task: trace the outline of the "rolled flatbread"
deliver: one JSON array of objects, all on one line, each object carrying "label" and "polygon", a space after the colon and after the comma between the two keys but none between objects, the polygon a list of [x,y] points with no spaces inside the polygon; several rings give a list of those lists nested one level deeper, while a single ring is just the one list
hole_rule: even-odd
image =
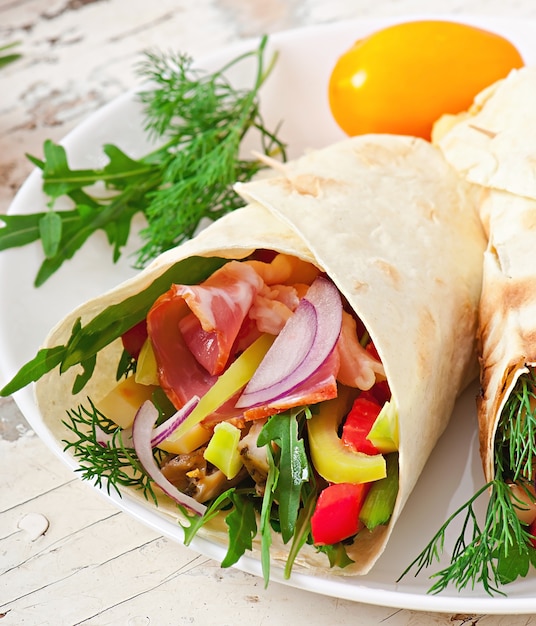
[{"label": "rolled flatbread", "polygon": [[524,67],[511,73],[479,94],[469,110],[457,116],[445,116],[434,126],[433,141],[463,178],[481,189],[479,211],[488,241],[483,264],[483,278],[477,338],[480,364],[480,392],[477,399],[480,452],[485,480],[481,490],[487,490],[489,498],[483,526],[465,529],[473,541],[459,544],[468,547],[456,551],[451,567],[442,571],[441,583],[453,582],[460,586],[482,582],[490,594],[500,586],[527,575],[531,563],[535,564],[536,504],[535,488],[536,442],[534,437],[536,417],[536,67]]},{"label": "rolled flatbread", "polygon": [[[462,181],[436,148],[423,140],[406,137],[374,135],[354,138],[308,154],[278,168],[270,178],[236,186],[247,205],[212,224],[192,240],[165,253],[134,278],[76,309],[55,327],[46,340],[45,347],[72,345],[72,333],[78,319],[83,329],[106,310],[144,292],[170,270],[194,259],[246,260],[259,250],[285,254],[312,264],[335,285],[349,309],[364,326],[379,355],[398,415],[399,441],[399,490],[390,520],[373,531],[359,532],[347,550],[354,562],[335,573],[366,574],[384,550],[392,530],[434,446],[447,425],[458,395],[477,374],[475,338],[485,238],[476,210],[474,186]],[[57,440],[68,440],[72,435],[62,422],[66,410],[90,398],[102,397],[116,385],[115,373],[122,350],[120,338],[98,350],[95,368],[86,386],[74,397],[71,391],[80,367],[53,369],[36,383],[36,395],[44,422]],[[328,571],[328,559],[312,545],[302,547],[295,566]],[[225,545],[227,541],[224,525],[217,520],[201,530],[199,534]],[[159,500],[159,512],[180,519],[175,503],[163,496]],[[275,536],[271,554],[274,559],[285,559],[290,548]],[[152,509],[134,489],[124,489]],[[160,287],[165,292],[171,284]]]},{"label": "rolled flatbread", "polygon": [[484,260],[483,281],[479,320],[479,350],[482,392],[478,400],[478,411],[481,453],[486,480],[495,478],[495,442],[501,415],[520,377],[529,375],[536,362],[536,67],[526,67],[512,72],[477,96],[471,109],[457,117],[438,121],[434,134],[434,141],[454,168],[467,180],[482,187],[483,193],[479,209],[488,239]]}]

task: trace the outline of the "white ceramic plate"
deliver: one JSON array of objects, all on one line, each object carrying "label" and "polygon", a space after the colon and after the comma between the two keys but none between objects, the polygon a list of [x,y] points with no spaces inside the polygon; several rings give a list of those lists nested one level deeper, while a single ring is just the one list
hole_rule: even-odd
[{"label": "white ceramic plate", "polygon": [[[428,595],[430,570],[416,578],[411,573],[397,583],[399,576],[453,511],[468,499],[483,482],[478,451],[474,398],[477,390],[473,385],[459,400],[450,426],[436,448],[397,525],[385,552],[369,575],[362,577],[316,576],[294,573],[290,581],[285,581],[280,570],[273,567],[273,580],[318,593],[373,604],[429,611],[488,613],[536,613],[535,575],[514,583],[506,589],[508,596],[491,598],[483,590],[447,591],[439,595]],[[11,378],[23,363],[32,358],[50,328],[75,306],[108,289],[134,274],[131,254],[139,244],[134,238],[118,264],[112,266],[110,249],[103,236],[94,236],[76,256],[38,290],[31,286],[42,259],[38,244],[0,253],[0,358],[1,386]],[[326,96],[328,77],[337,57],[358,38],[390,23],[402,20],[391,18],[339,23],[307,28],[271,36],[269,48],[280,51],[276,68],[262,92],[262,107],[268,126],[273,128],[278,121],[283,120],[282,136],[290,146],[289,157],[298,156],[304,149],[321,147],[343,137],[330,116]],[[92,116],[64,140],[73,167],[102,165],[101,146],[108,142],[115,143],[134,156],[143,154],[147,148],[140,125],[141,111],[132,93],[127,93]],[[517,45],[528,64],[536,62],[535,22],[517,20],[473,18],[463,16],[463,20],[505,35]],[[127,498],[111,497],[117,506],[168,537],[181,541],[182,534],[179,528],[153,508],[141,506]],[[34,402],[31,387],[16,394],[15,399],[32,426],[50,448],[72,467],[73,460],[63,453],[63,447],[44,426]],[[28,213],[44,209],[46,200],[42,193],[39,172],[33,172],[13,201],[10,213]],[[244,42],[198,62],[199,66],[209,70],[218,68],[241,51],[253,49],[257,42]],[[225,556],[223,547],[203,539],[196,539],[192,545],[194,549],[219,561]],[[242,558],[237,567],[261,576],[260,564],[256,559]],[[237,84],[246,79],[243,72],[233,76]]]}]

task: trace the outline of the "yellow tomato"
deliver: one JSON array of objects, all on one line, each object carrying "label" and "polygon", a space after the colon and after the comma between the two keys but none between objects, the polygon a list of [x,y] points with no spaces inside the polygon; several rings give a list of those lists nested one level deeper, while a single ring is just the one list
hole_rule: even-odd
[{"label": "yellow tomato", "polygon": [[432,124],[444,113],[456,114],[468,108],[476,94],[497,80],[506,76],[510,70],[524,66],[523,59],[514,45],[499,35],[464,24],[440,20],[420,20],[390,26],[356,42],[353,47],[339,58],[330,77],[329,88],[329,101],[332,113],[339,126],[350,136],[368,133],[388,133],[414,135],[430,139]]}]

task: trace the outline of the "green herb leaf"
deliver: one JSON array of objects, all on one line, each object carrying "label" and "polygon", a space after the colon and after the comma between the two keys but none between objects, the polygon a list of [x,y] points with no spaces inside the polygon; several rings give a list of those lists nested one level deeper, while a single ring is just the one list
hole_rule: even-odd
[{"label": "green herb leaf", "polygon": [[235,489],[230,489],[219,495],[207,508],[203,516],[198,515],[190,511],[182,505],[178,505],[186,520],[185,522],[179,522],[184,532],[184,543],[187,547],[200,529],[223,510],[229,507],[231,503],[231,495]]},{"label": "green herb leaf", "polygon": [[278,476],[273,493],[279,505],[279,516],[283,541],[287,543],[294,535],[295,526],[301,502],[301,491],[303,486],[309,479],[309,465],[303,439],[299,439],[298,415],[303,414],[302,408],[272,416],[262,430],[258,438],[258,445],[263,446],[273,442],[277,444],[279,449],[275,454],[276,463],[279,469]]},{"label": "green herb leaf", "polygon": [[[302,491],[303,505],[299,512],[287,559],[285,563],[284,574],[286,579],[290,578],[294,562],[301,549],[310,539],[311,527],[310,521],[315,508],[318,496],[314,479],[314,475],[311,471],[311,481],[308,485],[304,485]],[[343,549],[345,554],[347,552]]]},{"label": "green herb leaf", "polygon": [[[201,282],[214,271],[223,265],[225,260],[217,258],[191,257],[172,266],[143,290],[119,303],[108,307],[82,327],[79,321],[74,326],[69,339],[65,345],[41,349],[33,359],[23,366],[15,376],[0,392],[0,396],[7,396],[35,381],[59,365],[62,372],[77,364],[89,364],[94,356],[103,348],[117,339],[127,330],[145,318],[154,301],[174,283],[193,284]],[[83,375],[76,383],[76,388],[79,392],[86,379]]]},{"label": "green herb leaf", "polygon": [[50,211],[43,216],[39,221],[39,234],[41,238],[44,253],[47,258],[54,257],[57,253],[61,239],[62,229],[62,219],[57,213]]},{"label": "green herb leaf", "polygon": [[[417,573],[440,559],[444,549],[446,531],[455,519],[463,519],[461,531],[455,543],[449,565],[432,575],[436,580],[430,589],[430,593],[440,593],[451,583],[458,589],[481,584],[487,593],[505,595],[500,586],[526,576],[531,564],[536,564],[536,551],[532,545],[528,529],[520,521],[516,512],[509,483],[513,481],[534,480],[534,461],[536,457],[536,410],[532,401],[535,397],[536,380],[535,373],[531,370],[521,376],[506,402],[500,417],[494,444],[495,478],[476,492],[470,499],[449,517],[426,547],[402,574],[401,579],[412,567],[417,567]],[[484,521],[479,520],[474,507],[477,500],[489,490],[489,500]]]},{"label": "green herb leaf", "polygon": [[531,562],[529,554],[530,552],[525,543],[514,545],[508,551],[500,550],[495,555],[497,559],[497,573],[498,579],[502,585],[508,584],[520,577],[525,577],[528,573]]},{"label": "green herb leaf", "polygon": [[[0,57],[0,68],[4,67],[4,66],[17,60],[23,56],[19,53],[12,53],[7,55],[1,54]],[[0,53],[4,52],[21,44],[18,40],[5,45],[0,46]]]},{"label": "green herb leaf", "polygon": [[96,364],[96,359],[98,355],[94,354],[80,363],[81,367],[82,365],[83,372],[77,376],[73,385],[72,393],[75,394],[79,393],[90,379],[94,371]]},{"label": "green herb leaf", "polygon": [[317,551],[324,553],[327,557],[331,568],[332,567],[337,567],[342,568],[346,567],[354,562],[348,555],[343,543],[339,542],[332,545],[317,546]]},{"label": "green herb leaf", "polygon": [[7,383],[0,391],[0,396],[9,396],[29,384],[38,380],[45,373],[52,370],[60,364],[66,355],[67,351],[65,346],[57,346],[53,348],[44,348],[38,351],[35,357],[20,369],[10,382]]},{"label": "green herb leaf", "polygon": [[85,186],[93,184],[99,180],[99,172],[96,170],[71,170],[68,164],[67,155],[64,147],[49,140],[45,140],[43,148],[44,152],[43,183],[43,191],[53,200]]},{"label": "green herb leaf", "polygon": [[[266,480],[260,515],[261,560],[261,567],[266,588],[269,583],[270,577],[270,568],[271,564],[270,553],[272,542],[272,530],[270,522],[275,499],[275,491],[279,476],[279,470],[277,466],[271,446],[269,444],[266,449],[269,470]],[[258,445],[265,445],[260,443],[259,437],[258,440]]]},{"label": "green herb leaf", "polygon": [[82,479],[91,481],[100,488],[104,487],[108,493],[114,491],[121,496],[120,487],[132,487],[142,492],[145,498],[157,505],[158,501],[152,486],[152,480],[147,474],[141,465],[133,448],[126,445],[122,437],[122,432],[116,424],[100,413],[93,403],[88,398],[89,408],[81,405],[76,409],[68,412],[68,419],[62,423],[76,436],[72,441],[64,441],[66,451],[70,451],[81,465],[76,471],[80,473]]},{"label": "green herb leaf", "polygon": [[256,512],[252,502],[248,499],[239,496],[235,493],[230,493],[229,497],[233,504],[231,511],[226,515],[225,520],[228,527],[229,547],[226,555],[221,564],[222,567],[229,567],[235,564],[246,551],[251,551],[253,547],[253,540],[257,533]]},{"label": "green herb leaf", "polygon": [[4,226],[0,228],[0,251],[5,250],[9,248],[23,246],[38,240],[40,236],[40,221],[46,214],[46,212],[27,215],[0,215],[0,222],[4,222]]},{"label": "green herb leaf", "polygon": [[[242,55],[212,74],[196,70],[189,56],[148,53],[138,68],[139,76],[154,87],[138,93],[145,110],[144,128],[150,138],[161,145],[141,158],[135,160],[117,146],[105,143],[103,151],[108,163],[102,168],[74,169],[70,167],[65,147],[48,140],[43,143],[44,160],[28,155],[31,162],[42,170],[44,192],[49,196],[51,209],[58,198],[67,197],[74,203],[71,210],[2,219],[5,224],[0,230],[0,250],[24,245],[41,238],[45,257],[35,279],[35,286],[39,287],[79,250],[94,232],[103,229],[113,250],[113,262],[117,261],[129,238],[133,215],[142,213],[148,222],[141,234],[144,242],[137,255],[136,266],[142,267],[159,254],[194,236],[203,221],[213,221],[244,204],[232,187],[235,182],[247,181],[265,165],[258,160],[245,160],[238,155],[245,136],[252,130],[259,135],[262,151],[272,156],[280,155],[285,159],[285,147],[273,131],[266,128],[260,112],[259,91],[274,64],[263,65],[267,39],[263,37],[257,49]],[[257,67],[252,87],[246,90],[235,89],[226,78],[225,71],[249,58],[256,61]]]}]

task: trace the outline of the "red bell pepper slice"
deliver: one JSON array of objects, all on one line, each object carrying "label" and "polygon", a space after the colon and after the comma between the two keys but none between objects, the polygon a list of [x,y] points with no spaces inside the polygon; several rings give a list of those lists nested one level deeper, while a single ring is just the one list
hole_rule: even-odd
[{"label": "red bell pepper slice", "polygon": [[376,447],[367,439],[367,437],[375,421],[381,410],[381,405],[373,399],[371,394],[362,394],[355,400],[343,426],[341,440],[347,445],[358,452],[370,455],[375,455],[380,453]]},{"label": "red bell pepper slice", "polygon": [[370,487],[370,483],[355,484],[349,483],[331,484],[320,493],[311,520],[311,529],[313,540],[316,545],[331,545],[355,535],[363,526],[359,519],[360,512]]},{"label": "red bell pepper slice", "polygon": [[147,317],[147,328],[157,362],[160,385],[176,408],[181,408],[193,395],[203,396],[214,383],[216,378],[208,373],[198,362],[187,347],[179,327],[179,322],[189,310],[181,297],[177,297],[175,285],[170,290],[161,295],[152,306]]},{"label": "red bell pepper slice", "polygon": [[140,353],[142,347],[148,335],[147,330],[147,324],[145,319],[140,322],[125,332],[121,337],[124,350],[133,358],[137,359]]}]

